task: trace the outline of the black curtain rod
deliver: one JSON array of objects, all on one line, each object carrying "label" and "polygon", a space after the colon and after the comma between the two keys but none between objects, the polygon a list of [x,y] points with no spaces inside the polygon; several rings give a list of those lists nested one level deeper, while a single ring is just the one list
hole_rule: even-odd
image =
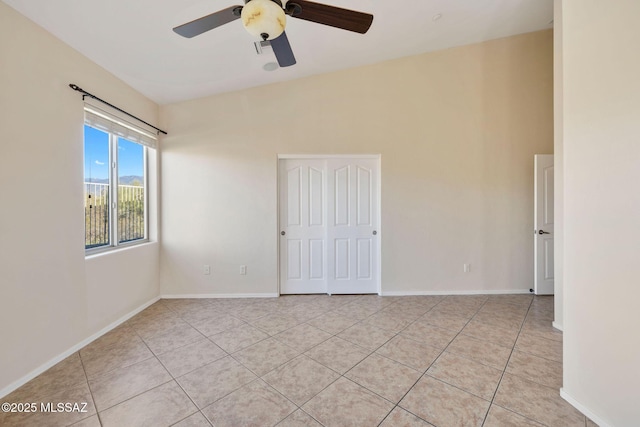
[{"label": "black curtain rod", "polygon": [[131,117],[136,120],[154,129],[159,133],[167,135],[167,132],[160,129],[137,117],[129,113],[90,93],[84,90],[78,86],[74,84],[69,84],[69,87],[76,91],[82,92],[83,101],[87,96],[100,102],[107,105],[112,108]]}]

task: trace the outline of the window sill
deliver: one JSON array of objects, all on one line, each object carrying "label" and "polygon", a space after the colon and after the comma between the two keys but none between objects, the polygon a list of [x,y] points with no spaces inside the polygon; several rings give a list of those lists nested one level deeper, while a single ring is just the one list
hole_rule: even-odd
[{"label": "window sill", "polygon": [[92,250],[88,253],[85,253],[85,260],[93,259],[112,254],[120,253],[123,252],[138,248],[145,247],[156,244],[157,242],[146,239],[146,240],[141,241],[129,244],[117,246],[118,247],[108,247]]}]

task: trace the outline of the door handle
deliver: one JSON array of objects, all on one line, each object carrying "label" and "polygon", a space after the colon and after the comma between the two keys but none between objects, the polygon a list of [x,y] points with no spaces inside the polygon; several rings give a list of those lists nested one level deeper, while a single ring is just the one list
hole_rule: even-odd
[{"label": "door handle", "polygon": [[550,234],[550,232],[546,232],[543,230],[538,230],[538,234],[541,235],[546,234]]},{"label": "door handle", "polygon": [[279,233],[283,236],[287,234],[286,233],[285,231],[281,231],[281,233]]},{"label": "door handle", "polygon": [[375,229],[372,233],[373,235],[377,235],[377,231]]}]

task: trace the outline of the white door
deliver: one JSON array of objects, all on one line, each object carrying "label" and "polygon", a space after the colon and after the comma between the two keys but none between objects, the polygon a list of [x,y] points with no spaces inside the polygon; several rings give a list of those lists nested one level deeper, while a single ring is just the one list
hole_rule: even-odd
[{"label": "white door", "polygon": [[535,226],[534,247],[534,288],[536,295],[554,295],[554,174],[553,155],[534,155],[535,178],[534,191],[535,195],[534,208],[534,222]]},{"label": "white door", "polygon": [[326,201],[325,188],[326,184],[325,161],[313,159],[282,159],[279,164],[280,220],[280,294],[327,293],[326,271]]},{"label": "white door", "polygon": [[327,240],[328,294],[357,294],[378,292],[378,202],[378,175],[379,163],[378,159],[327,159],[328,219]]},{"label": "white door", "polygon": [[314,158],[310,159],[279,159],[279,198],[280,246],[279,250],[280,294],[328,293],[343,294],[378,293],[379,231],[378,225],[379,199],[378,194],[379,158]]}]

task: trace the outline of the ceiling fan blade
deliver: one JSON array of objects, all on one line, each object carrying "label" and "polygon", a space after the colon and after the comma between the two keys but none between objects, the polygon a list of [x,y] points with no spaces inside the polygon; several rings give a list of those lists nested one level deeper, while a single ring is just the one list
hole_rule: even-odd
[{"label": "ceiling fan blade", "polygon": [[[371,25],[373,20],[373,15],[332,6],[303,0],[290,0],[287,4],[287,9],[293,10],[293,17],[338,28],[363,34],[367,32]],[[301,9],[298,14],[295,6],[297,4]]]},{"label": "ceiling fan blade", "polygon": [[232,21],[239,19],[242,6],[232,6],[230,7],[173,28],[174,32],[186,38],[191,38]]},{"label": "ceiling fan blade", "polygon": [[296,64],[296,60],[289,42],[285,32],[283,32],[280,36],[270,41],[271,46],[277,59],[278,63],[280,67],[287,67]]}]

